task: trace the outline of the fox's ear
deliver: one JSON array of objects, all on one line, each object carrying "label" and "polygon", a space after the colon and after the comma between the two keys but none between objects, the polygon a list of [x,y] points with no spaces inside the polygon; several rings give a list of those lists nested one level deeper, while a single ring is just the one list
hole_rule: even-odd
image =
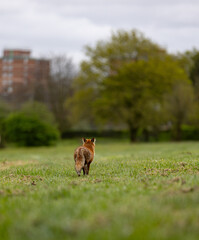
[{"label": "fox's ear", "polygon": [[95,143],[97,141],[95,140],[97,139],[93,138],[92,137],[91,142]]},{"label": "fox's ear", "polygon": [[86,141],[86,139],[84,138],[82,138],[82,142],[85,143]]}]

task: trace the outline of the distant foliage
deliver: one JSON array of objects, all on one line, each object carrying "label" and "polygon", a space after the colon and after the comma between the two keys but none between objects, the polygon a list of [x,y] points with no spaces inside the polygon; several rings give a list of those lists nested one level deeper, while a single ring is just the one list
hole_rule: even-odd
[{"label": "distant foliage", "polygon": [[12,142],[13,142],[20,146],[46,146],[53,145],[58,139],[59,135],[58,131],[54,127],[47,123],[43,122],[37,118],[31,116],[27,116],[21,113],[11,114],[5,121],[4,124],[6,140]]},{"label": "distant foliage", "polygon": [[184,125],[182,127],[182,140],[194,140],[198,141],[199,139],[199,128],[194,126]]},{"label": "distant foliage", "polygon": [[11,110],[11,106],[7,103],[3,101],[0,101],[0,148],[1,148],[5,147],[4,136],[4,130],[3,123],[7,116],[10,114]]},{"label": "distant foliage", "polygon": [[51,125],[56,125],[56,122],[53,114],[44,103],[39,102],[35,101],[31,101],[23,104],[20,110],[20,113],[22,113],[26,116],[29,116],[37,118],[43,122],[45,122]]}]

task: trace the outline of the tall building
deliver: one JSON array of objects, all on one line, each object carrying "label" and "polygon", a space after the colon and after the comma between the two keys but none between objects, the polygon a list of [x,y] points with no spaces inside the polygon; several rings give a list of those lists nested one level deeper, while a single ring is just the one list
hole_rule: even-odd
[{"label": "tall building", "polygon": [[50,70],[50,60],[36,59],[31,57],[31,52],[28,50],[5,49],[2,58],[0,58],[0,96],[8,98],[12,96],[19,97],[21,96],[16,96],[22,94],[26,100],[33,98],[35,88],[39,86],[45,87],[47,78],[48,78]]}]

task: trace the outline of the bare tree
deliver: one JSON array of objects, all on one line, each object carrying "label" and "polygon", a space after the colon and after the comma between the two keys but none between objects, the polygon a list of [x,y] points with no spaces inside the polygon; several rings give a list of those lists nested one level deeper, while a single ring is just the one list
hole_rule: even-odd
[{"label": "bare tree", "polygon": [[48,80],[48,94],[49,104],[50,108],[53,113],[58,124],[59,129],[62,133],[63,132],[69,127],[69,123],[67,119],[68,117],[68,113],[66,108],[65,107],[65,102],[67,98],[71,97],[72,93],[72,84],[73,80],[76,75],[76,70],[74,64],[73,64],[71,59],[63,55],[64,56],[53,56],[51,62],[51,71],[50,76]]}]

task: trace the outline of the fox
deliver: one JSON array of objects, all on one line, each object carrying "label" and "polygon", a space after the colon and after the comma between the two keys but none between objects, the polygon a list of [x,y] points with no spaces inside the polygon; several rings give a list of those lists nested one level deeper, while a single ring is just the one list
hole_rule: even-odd
[{"label": "fox", "polygon": [[95,138],[89,139],[82,138],[82,141],[83,145],[75,149],[74,153],[75,169],[78,176],[82,175],[81,174],[81,170],[83,170],[83,175],[89,175],[90,164],[91,164],[94,159],[95,153],[95,144],[96,140]]}]

